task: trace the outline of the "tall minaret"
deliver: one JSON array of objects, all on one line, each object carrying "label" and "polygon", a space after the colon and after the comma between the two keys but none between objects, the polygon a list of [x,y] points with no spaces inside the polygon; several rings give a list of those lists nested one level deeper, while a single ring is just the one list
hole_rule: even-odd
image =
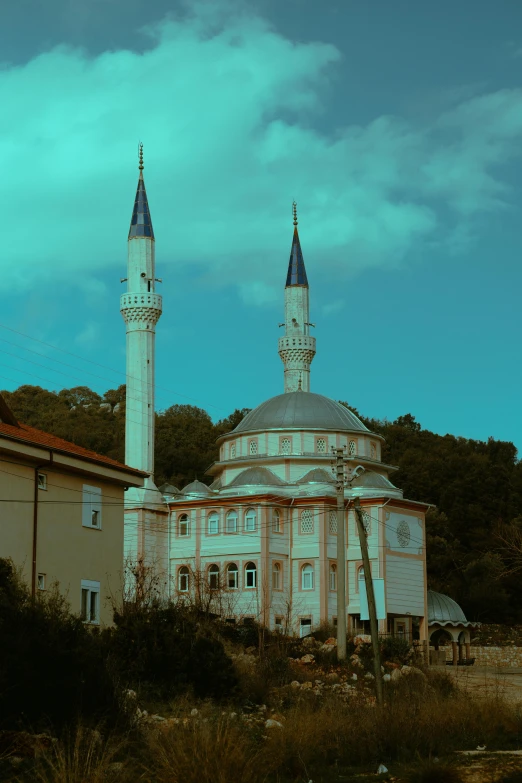
[{"label": "tall minaret", "polygon": [[156,502],[158,493],[154,484],[154,441],[155,421],[154,398],[155,370],[155,326],[162,313],[162,297],[155,292],[155,241],[143,176],[143,144],[139,145],[139,178],[128,238],[127,291],[120,299],[120,309],[126,325],[126,416],[125,463],[146,472],[151,476],[145,483],[144,490],[129,490],[135,500]]},{"label": "tall minaret", "polygon": [[316,339],[310,335],[310,326],[314,326],[309,319],[309,289],[305,267],[298,234],[296,206],[295,201],[293,205],[294,231],[285,290],[285,324],[285,336],[279,339],[279,353],[284,365],[284,392],[310,391],[310,366],[316,352]]}]

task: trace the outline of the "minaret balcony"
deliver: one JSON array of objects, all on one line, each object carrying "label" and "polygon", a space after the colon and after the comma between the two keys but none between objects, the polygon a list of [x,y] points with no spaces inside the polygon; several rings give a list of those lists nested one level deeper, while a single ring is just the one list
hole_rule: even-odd
[{"label": "minaret balcony", "polygon": [[311,336],[300,335],[296,336],[286,336],[279,338],[279,350],[300,348],[312,351],[315,353],[316,347],[316,338]]},{"label": "minaret balcony", "polygon": [[134,322],[136,329],[138,324],[145,324],[145,328],[153,328],[161,316],[162,310],[162,299],[161,295],[147,292],[141,293],[126,293],[121,295],[120,300],[120,310],[126,323]]}]

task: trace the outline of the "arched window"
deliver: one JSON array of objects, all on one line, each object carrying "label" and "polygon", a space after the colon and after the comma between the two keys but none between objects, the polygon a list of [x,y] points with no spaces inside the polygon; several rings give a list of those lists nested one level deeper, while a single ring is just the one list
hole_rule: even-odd
[{"label": "arched window", "polygon": [[273,563],[272,576],[272,586],[274,590],[281,590],[281,566],[279,562]]},{"label": "arched window", "polygon": [[254,532],[256,529],[256,513],[255,509],[248,509],[245,518],[245,532]]},{"label": "arched window", "polygon": [[304,534],[314,533],[314,528],[313,509],[304,509],[301,514],[301,520],[300,533]]},{"label": "arched window", "polygon": [[236,564],[232,563],[227,566],[227,584],[229,589],[238,589],[238,568]]},{"label": "arched window", "polygon": [[349,456],[353,457],[356,453],[356,442],[352,440],[350,441],[349,442]]},{"label": "arched window", "polygon": [[359,586],[362,581],[363,583],[365,579],[364,572],[364,568],[362,565],[358,567],[357,574],[357,580],[358,584],[357,585],[357,589],[360,590]]},{"label": "arched window", "polygon": [[245,587],[249,589],[256,588],[257,582],[256,575],[257,577],[257,572],[256,565],[252,562],[248,562],[245,567]]},{"label": "arched window", "polygon": [[302,590],[314,590],[314,570],[312,564],[306,563],[308,564],[303,565],[301,572],[302,580]]},{"label": "arched window", "polygon": [[236,456],[236,444],[234,443],[233,442],[230,446],[230,459],[234,459]]},{"label": "arched window", "polygon": [[330,590],[335,592],[337,589],[337,568],[336,564],[330,564],[329,576]]},{"label": "arched window", "polygon": [[219,515],[215,512],[211,512],[208,517],[208,535],[214,535],[219,533]]},{"label": "arched window", "polygon": [[209,586],[211,590],[217,590],[219,587],[219,567],[216,563],[209,566],[208,572]]},{"label": "arched window", "polygon": [[258,453],[258,444],[257,440],[254,440],[250,441],[249,449],[250,455],[257,455]]},{"label": "arched window", "polygon": [[235,510],[232,510],[227,513],[226,522],[226,533],[237,533],[237,527],[238,515]]},{"label": "arched window", "polygon": [[289,438],[282,438],[280,442],[280,453],[284,455],[289,455],[291,452],[291,439]]},{"label": "arched window", "polygon": [[189,525],[189,519],[187,514],[183,514],[179,517],[178,524],[178,528],[179,536],[188,536],[190,532]]},{"label": "arched window", "polygon": [[316,452],[320,454],[325,454],[327,450],[326,445],[326,439],[321,437],[322,438],[317,438],[316,443]]},{"label": "arched window", "polygon": [[274,533],[280,533],[281,531],[281,518],[280,513],[276,508],[273,512],[272,517],[272,529]]},{"label": "arched window", "polygon": [[180,592],[189,592],[189,579],[190,581],[189,570],[187,566],[181,566],[178,572],[178,588]]},{"label": "arched window", "polygon": [[329,533],[336,536],[338,528],[337,515],[337,510],[330,510],[329,515]]}]

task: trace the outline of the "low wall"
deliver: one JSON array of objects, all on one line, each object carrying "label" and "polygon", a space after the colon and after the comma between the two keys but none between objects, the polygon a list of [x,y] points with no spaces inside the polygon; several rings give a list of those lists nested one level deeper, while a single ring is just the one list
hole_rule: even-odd
[{"label": "low wall", "polygon": [[[471,658],[475,658],[475,665],[482,666],[515,667],[522,667],[522,647],[508,646],[476,646],[472,645],[470,649],[470,654]],[[451,646],[444,646],[440,645],[439,649],[446,652],[446,660],[452,660],[452,650]],[[463,651],[465,656],[465,647]]]}]

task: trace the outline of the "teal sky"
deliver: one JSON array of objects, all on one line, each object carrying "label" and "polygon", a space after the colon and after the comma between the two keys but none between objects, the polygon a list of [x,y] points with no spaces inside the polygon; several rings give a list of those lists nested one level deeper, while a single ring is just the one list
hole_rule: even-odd
[{"label": "teal sky", "polygon": [[439,0],[438,4],[408,0],[272,0],[183,3],[135,0],[3,0],[0,34],[0,144],[3,174],[0,324],[0,351],[0,387],[11,389],[25,382],[55,389],[86,384],[100,392],[124,382],[125,330],[119,311],[120,278],[126,276],[126,241],[137,182],[137,143],[144,142],[146,184],[156,239],[157,270],[165,308],[157,330],[157,408],[185,402],[202,406],[216,419],[239,407],[252,407],[283,390],[283,368],[276,350],[292,231],[291,202],[297,200],[301,242],[308,275],[318,353],[312,366],[312,390],[353,404],[366,416],[393,419],[409,411],[429,430],[474,438],[511,440],[522,450],[520,335],[522,331],[522,4],[517,0]]}]

